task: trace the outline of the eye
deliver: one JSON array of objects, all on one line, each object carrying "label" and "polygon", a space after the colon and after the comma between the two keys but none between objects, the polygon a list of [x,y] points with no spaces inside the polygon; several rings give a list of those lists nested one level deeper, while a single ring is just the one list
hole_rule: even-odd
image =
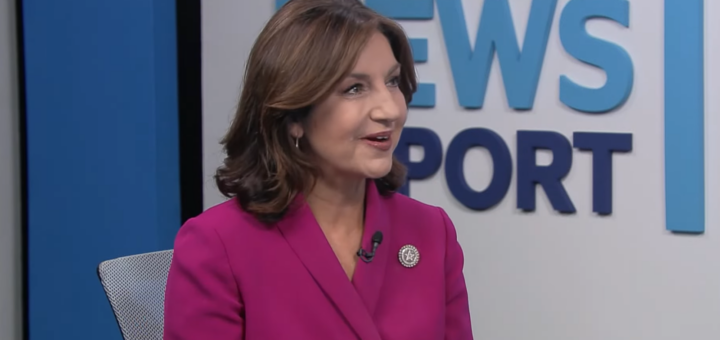
[{"label": "eye", "polygon": [[359,83],[355,84],[354,84],[347,88],[343,93],[352,95],[360,93],[362,90],[363,85]]},{"label": "eye", "polygon": [[396,76],[394,77],[387,82],[388,86],[396,87],[399,86],[400,78],[399,76]]}]

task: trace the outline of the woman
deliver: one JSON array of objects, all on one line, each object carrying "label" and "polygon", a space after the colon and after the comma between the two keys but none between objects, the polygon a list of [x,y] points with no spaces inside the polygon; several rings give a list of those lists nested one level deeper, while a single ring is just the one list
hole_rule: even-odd
[{"label": "woman", "polygon": [[362,5],[358,0],[291,0],[275,14],[258,37],[247,64],[244,87],[235,119],[223,143],[227,157],[215,175],[220,192],[233,199],[209,209],[183,226],[177,236],[166,290],[165,333],[166,340],[285,339],[362,339],[367,340],[472,339],[467,292],[462,272],[463,256],[452,223],[444,211],[393,192],[402,184],[405,168],[392,157],[407,116],[407,105],[416,89],[413,60],[407,38],[399,26]]}]

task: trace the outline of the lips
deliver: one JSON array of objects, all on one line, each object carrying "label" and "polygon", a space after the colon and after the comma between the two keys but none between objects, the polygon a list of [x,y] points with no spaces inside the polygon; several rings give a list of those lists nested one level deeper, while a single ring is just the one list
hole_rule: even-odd
[{"label": "lips", "polygon": [[392,132],[390,131],[381,132],[367,135],[361,138],[365,143],[373,147],[382,151],[386,151],[390,150],[392,146],[391,139]]},{"label": "lips", "polygon": [[385,141],[390,139],[392,132],[390,131],[383,131],[385,132],[381,132],[368,135],[364,136],[362,139],[373,141]]}]

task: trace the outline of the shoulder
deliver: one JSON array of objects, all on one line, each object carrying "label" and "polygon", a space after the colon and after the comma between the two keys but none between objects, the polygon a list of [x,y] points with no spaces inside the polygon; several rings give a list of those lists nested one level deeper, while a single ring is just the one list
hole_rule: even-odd
[{"label": "shoulder", "polygon": [[386,202],[389,210],[391,214],[406,217],[411,217],[414,219],[418,219],[434,221],[442,221],[446,215],[445,211],[440,207],[428,204],[401,194],[396,193],[387,197]]},{"label": "shoulder", "polygon": [[260,222],[251,215],[243,210],[234,198],[221,203],[207,209],[199,215],[192,219],[194,223],[211,226],[215,228],[224,229],[231,226],[244,225],[251,225],[260,224]]},{"label": "shoulder", "polygon": [[197,216],[190,219],[182,225],[176,237],[175,247],[179,247],[179,242],[190,237],[194,239],[200,237],[217,239],[222,243],[229,239],[240,240],[246,238],[241,236],[245,236],[259,230],[268,229],[263,224],[241,208],[235,199],[231,199],[209,208]]},{"label": "shoulder", "polygon": [[386,198],[387,209],[395,224],[403,226],[403,229],[411,229],[415,232],[420,232],[427,235],[444,236],[449,233],[454,233],[454,226],[449,217],[443,208],[425,203],[401,194],[396,193]]}]

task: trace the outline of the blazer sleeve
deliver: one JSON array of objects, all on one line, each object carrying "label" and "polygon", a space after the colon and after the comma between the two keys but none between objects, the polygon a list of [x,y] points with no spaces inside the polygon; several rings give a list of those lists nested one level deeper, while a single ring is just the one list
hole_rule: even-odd
[{"label": "blazer sleeve", "polygon": [[463,273],[464,259],[463,252],[457,238],[456,229],[447,214],[442,208],[438,208],[442,217],[445,226],[446,236],[445,272],[446,284],[446,311],[445,334],[445,340],[469,340],[473,339],[467,289]]},{"label": "blazer sleeve", "polygon": [[219,340],[242,339],[244,323],[242,316],[244,312],[238,287],[231,270],[225,247],[216,230],[211,225],[205,225],[192,218],[180,230],[175,241],[173,258],[166,287],[164,319],[164,340],[201,340],[208,339]]}]

